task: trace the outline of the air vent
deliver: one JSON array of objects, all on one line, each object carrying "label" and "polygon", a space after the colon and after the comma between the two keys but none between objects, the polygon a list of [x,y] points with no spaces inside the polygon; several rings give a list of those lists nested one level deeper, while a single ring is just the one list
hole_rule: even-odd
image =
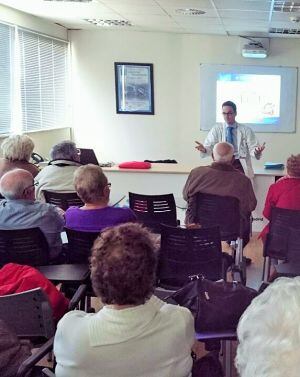
[{"label": "air vent", "polygon": [[206,12],[199,9],[193,8],[179,8],[175,10],[176,14],[191,16],[197,16],[205,14]]},{"label": "air vent", "polygon": [[278,12],[286,12],[290,13],[291,12],[300,12],[300,4],[299,2],[283,1],[277,1],[275,0],[273,8],[273,11]]},{"label": "air vent", "polygon": [[300,35],[300,29],[294,28],[295,29],[279,28],[270,28],[269,31],[269,33],[276,34],[294,35]]},{"label": "air vent", "polygon": [[86,19],[84,20],[96,26],[103,27],[114,27],[112,26],[121,27],[131,27],[132,25],[132,23],[130,21],[122,20],[102,19]]}]

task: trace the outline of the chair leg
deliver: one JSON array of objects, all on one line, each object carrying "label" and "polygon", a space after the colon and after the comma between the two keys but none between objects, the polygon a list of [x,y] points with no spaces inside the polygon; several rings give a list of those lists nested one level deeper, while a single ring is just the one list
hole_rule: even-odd
[{"label": "chair leg", "polygon": [[228,340],[224,340],[220,343],[222,343],[223,363],[223,368],[225,376],[226,377],[231,377],[232,375],[232,342]]},{"label": "chair leg", "polygon": [[264,257],[263,266],[262,277],[262,281],[265,281],[265,275],[266,261],[266,257]]}]

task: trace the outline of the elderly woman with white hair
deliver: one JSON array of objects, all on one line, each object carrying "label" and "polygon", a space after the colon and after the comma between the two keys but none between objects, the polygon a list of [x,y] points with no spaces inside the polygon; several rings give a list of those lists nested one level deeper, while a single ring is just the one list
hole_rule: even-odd
[{"label": "elderly woman with white hair", "polygon": [[36,197],[39,201],[44,199],[42,191],[45,190],[61,192],[74,192],[73,175],[75,171],[80,165],[80,154],[74,142],[70,141],[62,141],[51,148],[50,155],[51,160],[49,163],[36,177],[38,184],[36,188]]},{"label": "elderly woman with white hair", "polygon": [[261,294],[253,300],[251,304],[246,310],[240,320],[237,331],[239,343],[237,350],[236,362],[236,366],[241,377],[299,377],[300,373],[300,277],[294,278],[279,278],[273,283]]},{"label": "elderly woman with white hair", "polygon": [[2,177],[6,172],[16,168],[24,169],[31,173],[34,177],[38,174],[39,170],[37,166],[29,162],[32,153],[34,149],[34,145],[33,141],[29,136],[25,135],[11,135],[2,142],[1,147],[3,158],[0,159],[0,177]]}]

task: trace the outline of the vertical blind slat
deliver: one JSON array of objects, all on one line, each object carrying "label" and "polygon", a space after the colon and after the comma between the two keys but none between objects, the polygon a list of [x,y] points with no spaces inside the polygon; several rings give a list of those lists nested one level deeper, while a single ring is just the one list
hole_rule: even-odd
[{"label": "vertical blind slat", "polygon": [[[23,132],[47,129],[63,126],[68,126],[67,121],[67,82],[68,60],[68,46],[66,42],[56,40],[25,30],[17,29],[20,55],[18,60],[20,63],[20,88],[22,123],[21,127]],[[10,133],[13,112],[17,110],[12,108],[13,98],[13,85],[12,80],[14,72],[13,59],[14,43],[14,36],[15,28],[4,24],[0,24],[0,134],[4,134]]]}]

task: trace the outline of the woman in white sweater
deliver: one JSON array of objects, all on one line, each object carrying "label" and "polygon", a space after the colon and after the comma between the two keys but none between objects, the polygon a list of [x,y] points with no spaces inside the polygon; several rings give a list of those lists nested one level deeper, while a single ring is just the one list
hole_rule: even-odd
[{"label": "woman in white sweater", "polygon": [[187,309],[177,306],[166,304],[152,295],[154,288],[156,264],[156,255],[151,233],[137,224],[129,223],[110,228],[103,232],[95,242],[92,252],[92,282],[94,290],[104,303],[104,308],[94,315],[79,311],[68,312],[59,323],[54,344],[54,351],[57,363],[56,372],[56,377],[186,377],[190,376],[192,366],[191,349],[194,342],[194,328],[193,317]]}]

